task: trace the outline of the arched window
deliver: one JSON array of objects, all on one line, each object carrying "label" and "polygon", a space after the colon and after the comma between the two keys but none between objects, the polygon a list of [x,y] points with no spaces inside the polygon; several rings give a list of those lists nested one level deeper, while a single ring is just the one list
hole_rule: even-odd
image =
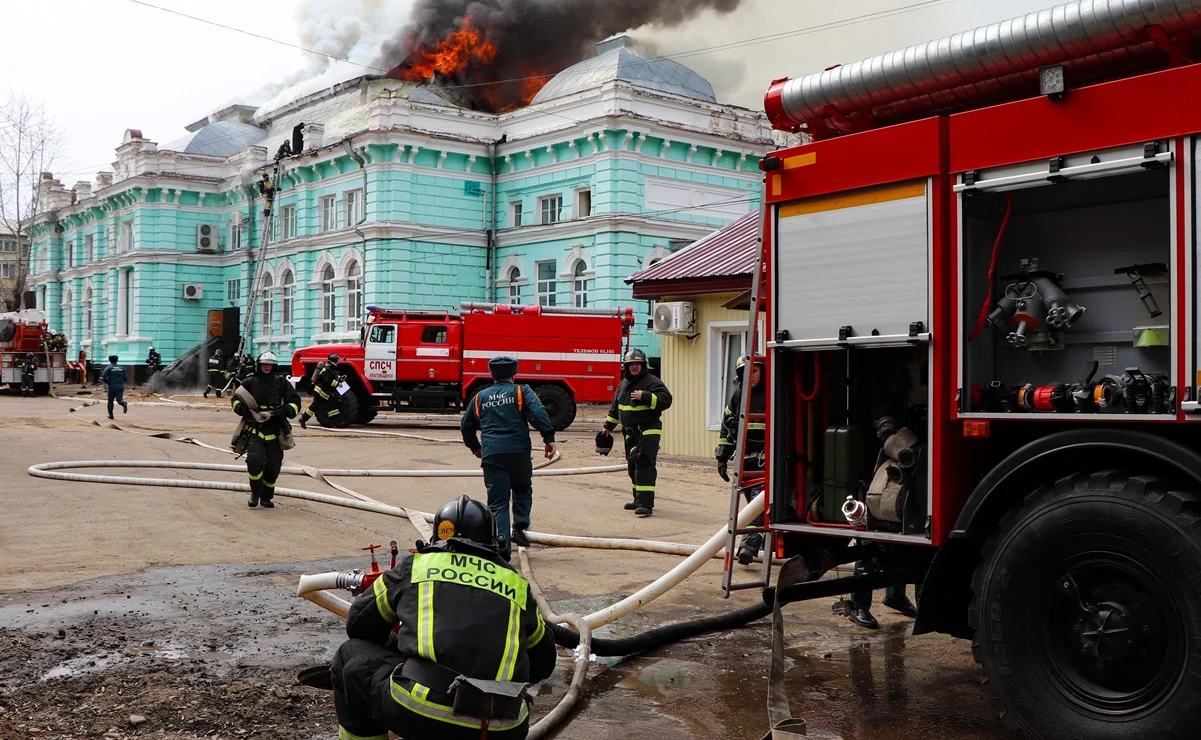
[{"label": "arched window", "polygon": [[509,270],[506,276],[508,283],[508,304],[521,305],[521,285],[520,281],[521,277],[520,269],[516,266],[512,266]]},{"label": "arched window", "polygon": [[274,325],[273,278],[269,272],[265,272],[262,279],[260,289],[260,336],[274,336]]},{"label": "arched window", "polygon": [[282,290],[281,295],[281,334],[287,336],[292,335],[293,328],[294,273],[290,270],[286,270],[281,279]]},{"label": "arched window", "polygon": [[347,302],[346,331],[358,331],[362,325],[363,302],[362,297],[363,283],[360,263],[356,260],[351,263],[347,270]]},{"label": "arched window", "polygon": [[322,333],[331,333],[335,331],[335,317],[336,307],[334,289],[335,272],[332,265],[326,265],[321,276],[321,296],[322,300],[321,329]]},{"label": "arched window", "polygon": [[89,340],[93,337],[94,323],[94,312],[93,291],[90,284],[85,287],[84,297],[85,325],[84,339]]},{"label": "arched window", "polygon": [[573,306],[579,308],[587,307],[588,280],[585,276],[586,272],[586,265],[583,260],[577,260],[574,270],[572,286]]}]

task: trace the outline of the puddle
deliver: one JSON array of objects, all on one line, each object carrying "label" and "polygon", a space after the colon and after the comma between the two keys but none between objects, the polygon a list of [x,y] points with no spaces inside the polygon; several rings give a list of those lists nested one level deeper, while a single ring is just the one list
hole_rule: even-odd
[{"label": "puddle", "polygon": [[161,659],[175,661],[189,659],[190,655],[180,647],[169,645],[138,645],[101,653],[81,655],[61,662],[43,673],[40,677],[41,682],[58,678],[76,677],[113,668],[132,659],[150,656]]}]

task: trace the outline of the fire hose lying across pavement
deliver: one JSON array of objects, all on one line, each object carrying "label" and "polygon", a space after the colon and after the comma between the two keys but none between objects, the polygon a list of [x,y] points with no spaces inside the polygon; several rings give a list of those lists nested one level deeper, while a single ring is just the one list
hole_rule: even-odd
[{"label": "fire hose lying across pavement", "polygon": [[[541,595],[531,574],[525,547],[518,550],[521,565],[545,619],[552,624],[557,644],[574,650],[575,671],[568,691],[555,708],[530,728],[528,739],[543,739],[571,716],[571,710],[580,697],[592,650],[601,655],[629,655],[703,633],[741,626],[770,614],[772,606],[763,603],[718,616],[666,625],[632,637],[606,640],[591,637],[591,631],[638,610],[671,589],[725,549],[726,530],[724,526],[700,546],[622,538],[587,537],[526,532],[532,543],[554,546],[633,550],[688,556],[682,562],[640,590],[603,609],[584,616],[555,614]],[[349,498],[278,486],[275,495],[389,515],[409,520],[428,541],[433,514],[385,504],[334,483],[327,477],[482,477],[482,470],[410,470],[322,469],[287,466],[280,473],[310,476],[354,497]],[[79,482],[249,492],[251,487],[244,483],[102,475],[62,471],[83,468],[129,468],[187,470],[244,473],[243,465],[179,462],[94,460],[41,463],[29,467],[28,472],[33,477]],[[297,594],[345,619],[351,604],[328,590],[349,588],[357,579],[356,574],[333,572],[300,577]],[[625,471],[625,464],[586,468],[535,469],[534,475],[575,475]],[[738,527],[744,527],[763,510],[764,495],[761,491],[738,515]],[[179,437],[165,432],[151,435],[218,449],[188,437]],[[553,458],[538,465],[542,468],[560,460],[558,452]]]}]

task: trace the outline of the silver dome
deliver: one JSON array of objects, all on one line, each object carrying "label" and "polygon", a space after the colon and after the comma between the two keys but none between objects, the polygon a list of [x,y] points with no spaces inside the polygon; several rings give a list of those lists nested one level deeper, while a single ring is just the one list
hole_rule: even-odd
[{"label": "silver dome", "polygon": [[631,50],[627,46],[630,38],[623,36],[597,44],[598,56],[578,63],[557,74],[534,97],[530,104],[536,104],[564,97],[617,80],[641,87],[707,101],[717,102],[711,84],[697,73],[679,63],[663,58],[651,58]]},{"label": "silver dome", "polygon": [[252,124],[235,121],[216,121],[163,146],[162,149],[193,154],[220,156],[231,156],[240,152],[249,147],[259,143],[266,137],[266,131]]}]

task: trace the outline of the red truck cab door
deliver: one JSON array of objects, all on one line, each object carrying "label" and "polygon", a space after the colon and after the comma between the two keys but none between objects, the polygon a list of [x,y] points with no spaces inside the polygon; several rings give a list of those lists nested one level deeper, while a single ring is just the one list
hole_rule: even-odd
[{"label": "red truck cab door", "polygon": [[375,323],[370,326],[366,340],[364,353],[364,374],[369,381],[385,381],[394,382],[397,378],[397,354],[398,326],[390,323]]},{"label": "red truck cab door", "polygon": [[414,351],[419,378],[428,382],[457,383],[461,378],[461,358],[462,324],[457,322],[423,324]]}]

